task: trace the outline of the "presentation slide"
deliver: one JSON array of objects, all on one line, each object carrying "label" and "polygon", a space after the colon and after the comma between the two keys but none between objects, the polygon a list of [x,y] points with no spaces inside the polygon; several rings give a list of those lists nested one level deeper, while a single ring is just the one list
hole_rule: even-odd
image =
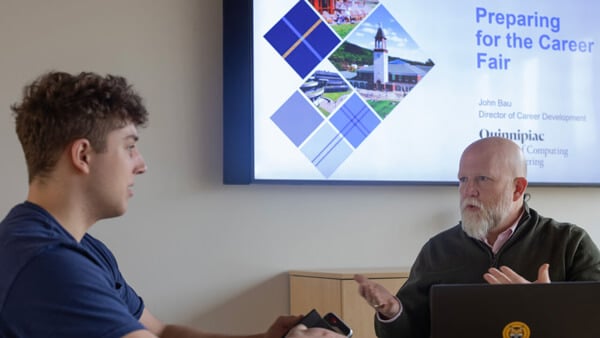
[{"label": "presentation slide", "polygon": [[361,181],[443,183],[457,182],[458,159],[465,146],[478,139],[493,136],[509,138],[521,146],[527,160],[529,183],[544,185],[600,185],[600,98],[599,23],[600,3],[581,0],[564,1],[502,0],[479,1],[329,0],[253,0],[253,24],[254,176],[255,180]]}]

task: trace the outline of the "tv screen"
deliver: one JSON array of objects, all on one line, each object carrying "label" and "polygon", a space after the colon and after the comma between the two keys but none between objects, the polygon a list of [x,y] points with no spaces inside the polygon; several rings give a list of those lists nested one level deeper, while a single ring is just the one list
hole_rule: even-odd
[{"label": "tv screen", "polygon": [[596,18],[600,5],[585,0],[563,1],[506,0],[502,1],[454,1],[434,0],[426,2],[390,0],[258,0],[248,1],[224,0],[224,182],[234,184],[258,182],[381,183],[455,184],[459,156],[466,145],[478,139],[493,136],[507,137],[520,145],[527,159],[529,180],[531,185],[600,185],[600,96],[599,92],[600,64],[597,51],[600,28]]}]

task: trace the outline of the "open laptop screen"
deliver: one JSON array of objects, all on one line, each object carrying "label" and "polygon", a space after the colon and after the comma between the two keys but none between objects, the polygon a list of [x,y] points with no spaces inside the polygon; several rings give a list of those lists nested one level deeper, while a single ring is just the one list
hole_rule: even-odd
[{"label": "open laptop screen", "polygon": [[539,338],[600,338],[600,282],[555,282],[548,284],[523,284],[501,285],[477,284],[444,284],[436,285],[431,288],[431,338],[459,338]]}]

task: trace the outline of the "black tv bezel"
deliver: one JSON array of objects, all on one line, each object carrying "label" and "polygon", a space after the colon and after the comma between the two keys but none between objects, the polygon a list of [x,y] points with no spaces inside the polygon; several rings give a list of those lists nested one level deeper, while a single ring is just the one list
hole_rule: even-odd
[{"label": "black tv bezel", "polygon": [[254,172],[253,168],[254,154],[253,147],[254,143],[253,124],[253,1],[223,0],[223,183],[228,184],[248,184],[254,181]]}]

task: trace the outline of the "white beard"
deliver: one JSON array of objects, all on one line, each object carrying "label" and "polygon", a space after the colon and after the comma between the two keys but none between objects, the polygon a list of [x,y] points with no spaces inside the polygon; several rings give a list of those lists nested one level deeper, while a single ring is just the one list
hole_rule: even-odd
[{"label": "white beard", "polygon": [[[476,239],[482,240],[486,238],[490,231],[498,227],[502,220],[506,218],[510,212],[510,208],[511,198],[502,198],[496,203],[491,203],[495,206],[489,208],[484,206],[480,201],[472,198],[469,198],[462,201],[461,206],[462,229],[469,236]],[[479,210],[473,211],[467,210],[464,208],[468,205],[478,206]]]}]

